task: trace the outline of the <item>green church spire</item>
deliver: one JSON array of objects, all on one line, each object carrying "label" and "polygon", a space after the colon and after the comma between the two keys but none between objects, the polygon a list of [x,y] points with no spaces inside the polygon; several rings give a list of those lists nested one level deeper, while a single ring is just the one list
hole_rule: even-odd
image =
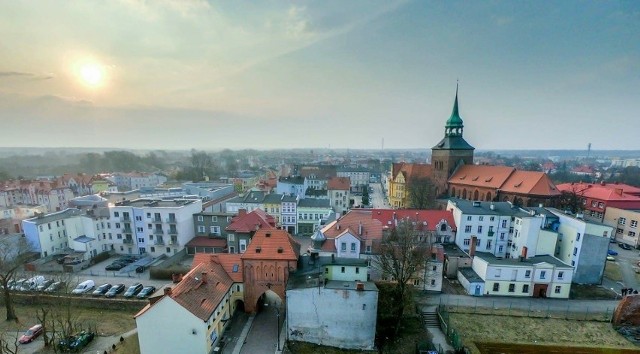
[{"label": "green church spire", "polygon": [[454,104],[451,116],[449,118],[446,122],[445,129],[445,136],[462,136],[463,130],[463,121],[459,115],[458,100],[458,83],[456,86],[456,92],[455,97]]}]

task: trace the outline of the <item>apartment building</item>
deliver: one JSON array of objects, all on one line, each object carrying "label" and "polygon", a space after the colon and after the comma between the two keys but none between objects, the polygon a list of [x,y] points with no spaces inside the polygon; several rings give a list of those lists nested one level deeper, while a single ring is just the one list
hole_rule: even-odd
[{"label": "apartment building", "polygon": [[612,207],[608,207],[605,213],[603,223],[607,225],[615,228],[615,241],[624,243],[630,245],[635,248],[640,248],[640,231],[637,224],[640,222],[640,209],[628,210]]}]

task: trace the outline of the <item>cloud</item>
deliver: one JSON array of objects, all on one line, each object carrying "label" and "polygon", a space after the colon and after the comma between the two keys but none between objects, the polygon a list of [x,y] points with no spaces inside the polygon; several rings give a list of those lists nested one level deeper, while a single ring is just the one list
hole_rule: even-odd
[{"label": "cloud", "polygon": [[5,78],[21,78],[31,80],[48,80],[54,78],[53,74],[41,75],[26,72],[8,71],[0,71],[0,79]]}]

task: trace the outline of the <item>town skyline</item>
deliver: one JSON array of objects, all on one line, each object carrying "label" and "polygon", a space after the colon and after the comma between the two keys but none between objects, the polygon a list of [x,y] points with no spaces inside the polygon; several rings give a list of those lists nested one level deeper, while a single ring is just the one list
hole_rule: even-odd
[{"label": "town skyline", "polygon": [[3,36],[0,58],[0,118],[7,128],[0,132],[4,147],[121,147],[127,149],[208,150],[237,149],[380,149],[384,138],[384,149],[431,149],[444,135],[444,123],[450,116],[458,79],[460,112],[465,125],[464,137],[478,150],[584,150],[589,142],[594,150],[637,150],[633,128],[640,105],[640,51],[634,39],[640,34],[640,6],[633,2],[598,3],[554,2],[473,4],[406,1],[388,2],[260,3],[188,1],[118,2],[39,3],[38,8],[21,2],[0,3],[0,32]]}]

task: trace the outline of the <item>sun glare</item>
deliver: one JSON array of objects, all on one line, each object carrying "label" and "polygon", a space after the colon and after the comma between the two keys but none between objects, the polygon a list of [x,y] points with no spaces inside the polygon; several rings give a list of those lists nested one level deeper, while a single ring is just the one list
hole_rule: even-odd
[{"label": "sun glare", "polygon": [[79,71],[80,77],[84,84],[89,85],[87,86],[95,87],[99,86],[103,83],[104,79],[104,69],[102,65],[95,63],[86,63],[81,66]]}]

